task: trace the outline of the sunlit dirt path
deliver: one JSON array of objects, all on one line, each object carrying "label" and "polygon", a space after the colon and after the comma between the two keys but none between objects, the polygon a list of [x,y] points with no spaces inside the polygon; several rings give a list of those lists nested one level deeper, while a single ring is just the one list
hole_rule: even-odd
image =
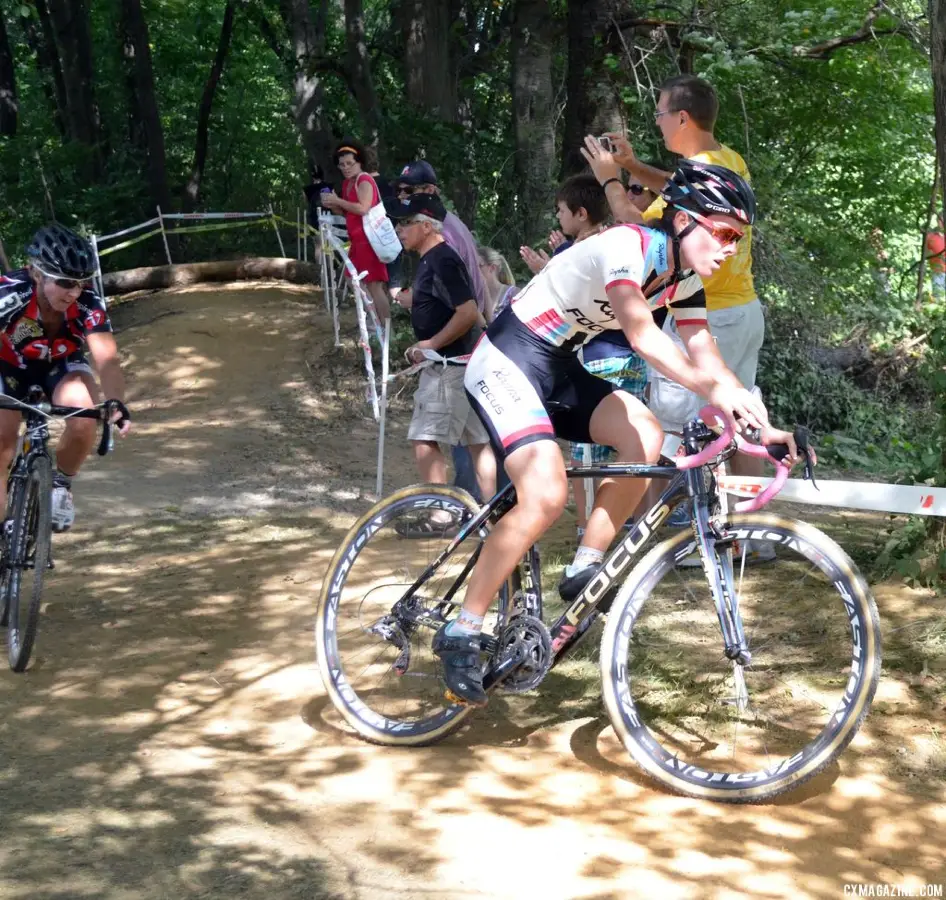
[{"label": "sunlit dirt path", "polygon": [[[323,570],[374,482],[376,427],[363,400],[359,353],[335,351],[319,294],[273,286],[232,285],[154,295],[123,305],[113,312],[129,376],[135,431],[111,458],[93,463],[77,483],[77,527],[54,542],[57,567],[48,584],[34,664],[25,676],[0,669],[0,898],[28,898],[447,898],[804,897],[842,898],[845,883],[936,884],[945,882],[944,600],[894,584],[875,587],[885,629],[886,665],[873,714],[835,768],[773,806],[733,807],[667,796],[639,776],[606,725],[592,666],[551,674],[537,696],[498,698],[460,733],[439,746],[409,751],[382,749],[353,738],[327,703],[314,661],[312,625]],[[402,396],[392,417],[387,485],[392,488],[414,480],[405,440],[407,404]],[[858,520],[848,531],[853,541],[881,524]],[[837,514],[828,523],[845,544],[846,522]],[[571,526],[563,525],[553,540],[563,545]]]}]

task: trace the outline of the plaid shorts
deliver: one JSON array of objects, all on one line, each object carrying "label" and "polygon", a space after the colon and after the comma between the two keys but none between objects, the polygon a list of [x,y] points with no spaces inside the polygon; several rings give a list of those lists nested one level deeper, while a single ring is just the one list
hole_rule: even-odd
[{"label": "plaid shorts", "polygon": [[[647,366],[644,360],[633,351],[626,356],[605,358],[588,362],[583,366],[587,371],[612,383],[642,401],[647,382]],[[611,461],[617,455],[613,447],[594,444],[587,444],[570,443],[570,451],[573,464],[598,464]],[[587,446],[591,451],[590,459],[585,459],[583,453]]]}]

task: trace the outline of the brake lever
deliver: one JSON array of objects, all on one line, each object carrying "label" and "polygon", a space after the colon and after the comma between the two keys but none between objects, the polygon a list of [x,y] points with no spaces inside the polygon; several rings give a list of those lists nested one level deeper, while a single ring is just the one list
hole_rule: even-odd
[{"label": "brake lever", "polygon": [[820,490],[817,485],[814,474],[814,466],[812,462],[808,428],[801,426],[796,426],[794,433],[796,444],[799,450],[804,456],[804,479],[810,481],[816,490]]}]

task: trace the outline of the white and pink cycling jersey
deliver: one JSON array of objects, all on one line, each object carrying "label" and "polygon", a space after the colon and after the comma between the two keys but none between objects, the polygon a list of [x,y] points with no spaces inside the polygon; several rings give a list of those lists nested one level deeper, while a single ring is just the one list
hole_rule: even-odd
[{"label": "white and pink cycling jersey", "polygon": [[690,270],[672,284],[656,287],[653,283],[668,271],[671,248],[669,236],[660,231],[635,225],[619,225],[577,243],[551,260],[516,297],[511,306],[516,316],[528,329],[554,346],[575,351],[602,331],[620,329],[607,296],[607,289],[623,284],[632,285],[641,290],[654,313],[658,326],[662,325],[668,310],[680,326],[706,324],[706,304],[701,278]]}]

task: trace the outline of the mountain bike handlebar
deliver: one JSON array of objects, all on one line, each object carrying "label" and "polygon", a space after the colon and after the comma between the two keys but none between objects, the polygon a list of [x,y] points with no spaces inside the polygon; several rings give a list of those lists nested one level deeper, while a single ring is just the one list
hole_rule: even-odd
[{"label": "mountain bike handlebar", "polygon": [[[673,461],[679,469],[690,469],[709,464],[716,457],[727,450],[735,442],[737,449],[747,455],[768,459],[776,465],[776,473],[772,482],[754,498],[736,503],[733,509],[738,512],[749,512],[759,510],[778,494],[788,479],[791,466],[784,462],[790,447],[782,443],[763,445],[748,442],[727,423],[722,433],[696,454],[677,458]],[[805,457],[805,477],[813,479],[809,454],[808,430],[797,425],[793,434],[800,453]],[[716,420],[725,421],[721,411],[708,405],[699,412],[699,418],[708,425]]]}]

